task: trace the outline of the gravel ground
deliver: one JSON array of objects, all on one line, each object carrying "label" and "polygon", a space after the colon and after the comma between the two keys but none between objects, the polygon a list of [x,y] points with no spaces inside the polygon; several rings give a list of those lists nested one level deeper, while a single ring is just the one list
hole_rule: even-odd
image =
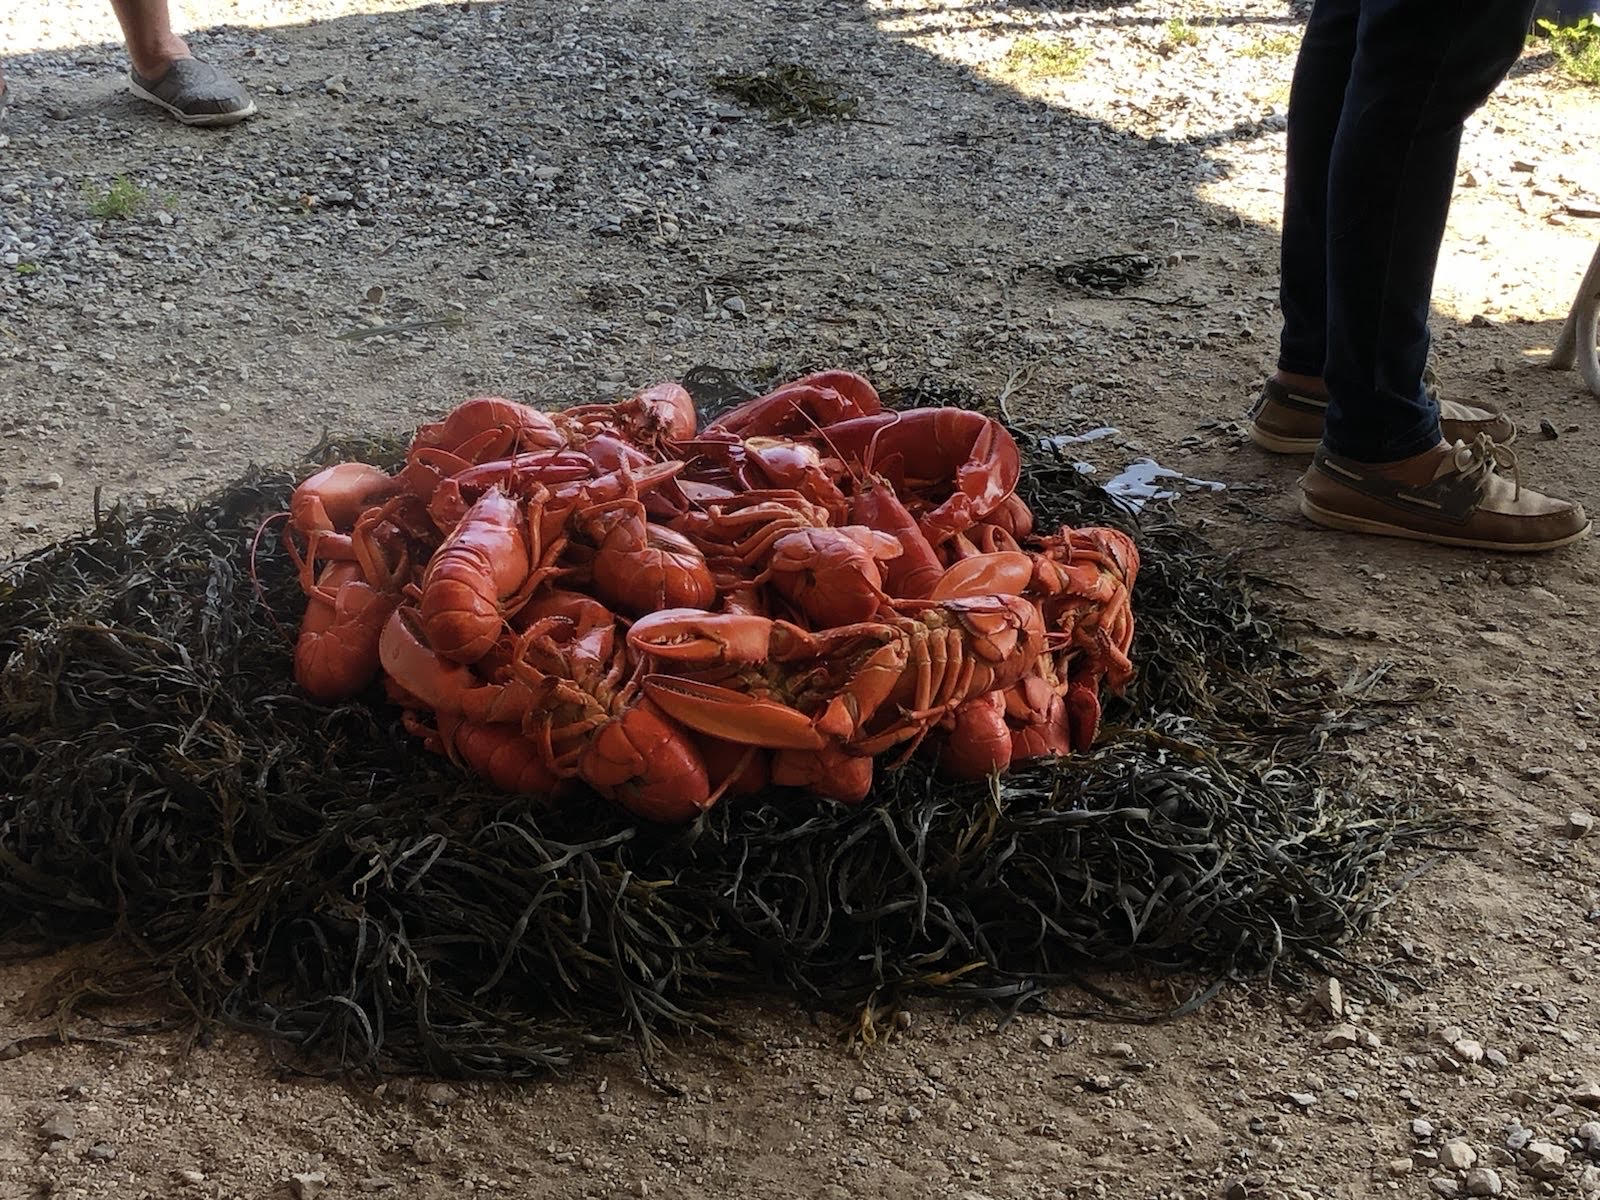
[{"label": "gravel ground", "polygon": [[[406,428],[475,390],[558,404],[602,398],[701,362],[764,368],[839,362],[887,381],[932,370],[1012,392],[1012,410],[1052,431],[1120,430],[1082,450],[1105,473],[1142,454],[1228,489],[1184,498],[1186,511],[1285,588],[1309,648],[1354,671],[1380,661],[1440,680],[1441,703],[1362,745],[1376,787],[1418,787],[1484,814],[1477,855],[1436,861],[1356,954],[1403,968],[1413,980],[1386,998],[1349,983],[1346,999],[1244,983],[1187,1020],[1147,1029],[1032,1015],[1007,1026],[932,1004],[911,1010],[907,1034],[852,1058],[837,1014],[740,1009],[741,1043],[683,1045],[665,1068],[684,1094],[663,1096],[622,1056],[597,1059],[542,1087],[305,1081],[280,1069],[268,1044],[229,1035],[191,1053],[161,1037],[33,1050],[21,994],[57,962],[0,968],[0,1196],[576,1196],[1041,1197],[1600,1196],[1600,1025],[1593,1007],[1600,901],[1585,815],[1597,808],[1596,549],[1523,563],[1315,534],[1294,513],[1295,465],[1245,447],[1237,422],[1272,354],[1284,102],[1301,15],[1266,0],[1218,6],[715,0],[514,1],[443,6],[195,1],[182,11],[198,51],[236,69],[256,91],[263,116],[233,132],[186,131],[127,98],[109,16],[96,5],[8,7],[0,23],[15,100],[0,129],[0,550],[22,550],[89,522],[93,497],[183,497],[336,428]],[[1597,401],[1539,367],[1599,233],[1596,93],[1566,84],[1535,49],[1470,130],[1437,299],[1437,348],[1448,391],[1509,406],[1526,477],[1596,507]],[[712,90],[712,76],[776,58],[803,61],[860,97],[857,122],[771,125]],[[1078,296],[1039,268],[1124,249],[1152,254],[1164,267],[1133,301]],[[1160,980],[1121,983],[1147,1003],[1173,994]],[[1040,43],[1069,48],[1041,70]]]}]

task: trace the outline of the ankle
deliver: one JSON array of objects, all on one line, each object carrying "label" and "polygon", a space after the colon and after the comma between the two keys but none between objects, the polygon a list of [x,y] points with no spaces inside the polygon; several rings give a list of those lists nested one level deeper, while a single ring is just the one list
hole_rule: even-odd
[{"label": "ankle", "polygon": [[129,54],[134,70],[145,79],[158,80],[164,76],[174,62],[192,57],[190,49],[182,39],[172,35],[147,45],[128,45]]},{"label": "ankle", "polygon": [[1299,374],[1278,369],[1273,373],[1272,380],[1283,387],[1299,394],[1322,398],[1327,397],[1327,389],[1321,377],[1317,376]]}]

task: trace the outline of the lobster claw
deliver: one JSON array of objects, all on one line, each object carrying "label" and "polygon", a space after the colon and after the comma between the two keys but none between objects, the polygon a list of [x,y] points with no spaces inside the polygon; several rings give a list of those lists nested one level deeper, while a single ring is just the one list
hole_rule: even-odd
[{"label": "lobster claw", "polygon": [[821,749],[828,741],[802,712],[783,705],[754,699],[747,693],[710,684],[662,675],[647,675],[642,681],[643,692],[665,713],[689,729],[736,743],[774,749]]},{"label": "lobster claw", "polygon": [[928,598],[938,600],[985,595],[1021,595],[1033,577],[1034,563],[1030,556],[1021,552],[997,552],[977,555],[956,561],[942,574]]},{"label": "lobster claw", "polygon": [[669,608],[647,614],[636,621],[628,632],[628,645],[638,654],[668,661],[696,664],[760,663],[769,659],[774,622],[763,617],[740,614],[719,614],[693,608]]}]

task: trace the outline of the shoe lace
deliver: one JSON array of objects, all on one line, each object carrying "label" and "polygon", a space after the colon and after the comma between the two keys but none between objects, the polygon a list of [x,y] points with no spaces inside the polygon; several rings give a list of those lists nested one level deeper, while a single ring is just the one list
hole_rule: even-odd
[{"label": "shoe lace", "polygon": [[1453,451],[1453,462],[1455,470],[1462,475],[1487,483],[1488,478],[1497,473],[1510,474],[1514,485],[1513,500],[1520,498],[1520,468],[1516,454],[1511,448],[1497,443],[1486,433],[1480,433],[1470,442],[1457,442]]}]

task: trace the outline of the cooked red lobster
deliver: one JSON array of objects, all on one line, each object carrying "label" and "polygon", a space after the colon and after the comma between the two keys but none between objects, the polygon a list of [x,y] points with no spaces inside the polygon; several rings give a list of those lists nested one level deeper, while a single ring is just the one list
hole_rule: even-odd
[{"label": "cooked red lobster", "polygon": [[1022,460],[1010,431],[989,417],[959,409],[885,410],[868,380],[837,369],[790,382],[700,427],[689,393],[675,383],[656,383],[624,401],[545,412],[496,397],[475,397],[416,433],[404,465],[392,474],[363,463],[338,463],[311,476],[293,492],[284,537],[308,601],[293,662],[296,680],[317,701],[351,699],[379,679],[423,744],[505,790],[556,799],[576,780],[646,820],[689,821],[722,798],[785,785],[851,804],[870,794],[875,757],[936,745],[941,768],[955,778],[979,778],[1026,759],[1086,749],[1098,732],[1102,688],[1121,691],[1133,676],[1131,598],[1140,558],[1129,536],[1105,527],[1035,532],[1032,513],[1015,492]]}]

